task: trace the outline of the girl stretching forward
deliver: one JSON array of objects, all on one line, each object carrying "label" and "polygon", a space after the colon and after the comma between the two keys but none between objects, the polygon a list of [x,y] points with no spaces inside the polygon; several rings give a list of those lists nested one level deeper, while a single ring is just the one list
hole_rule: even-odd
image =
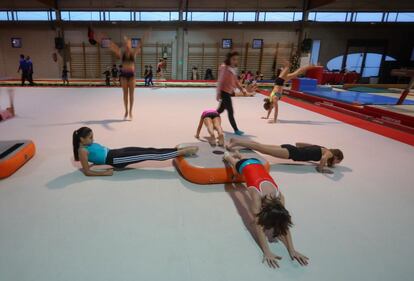
[{"label": "girl stretching forward", "polygon": [[300,265],[304,266],[308,264],[308,258],[295,250],[289,229],[292,225],[291,217],[289,213],[285,208],[285,199],[275,182],[258,159],[252,158],[244,158],[238,153],[233,154],[226,152],[223,159],[232,167],[235,173],[242,174],[245,178],[248,191],[250,198],[250,211],[255,215],[254,228],[255,235],[259,245],[263,253],[263,262],[267,262],[268,265],[273,268],[279,267],[278,262],[282,257],[273,254],[269,248],[265,231],[272,231],[272,237],[280,240],[286,247],[292,260],[298,261]]},{"label": "girl stretching forward", "polygon": [[264,154],[270,155],[277,158],[286,159],[291,159],[294,161],[314,161],[319,162],[316,168],[317,171],[321,173],[334,173],[330,170],[325,168],[325,166],[332,167],[336,164],[339,164],[343,160],[344,156],[342,151],[338,149],[328,149],[322,146],[303,143],[296,143],[296,145],[285,144],[281,145],[268,145],[262,144],[252,141],[237,139],[232,138],[227,147],[230,151],[231,150],[238,146],[254,150]]},{"label": "girl stretching forward", "polygon": [[92,129],[87,127],[83,127],[73,132],[73,147],[74,159],[81,162],[83,173],[87,176],[113,176],[113,168],[102,171],[95,171],[90,169],[89,161],[95,165],[109,165],[121,169],[129,165],[149,160],[162,161],[172,159],[184,155],[189,156],[197,153],[198,147],[194,146],[170,148],[154,148],[128,147],[117,149],[111,149],[94,142]]},{"label": "girl stretching forward", "polygon": [[274,118],[271,120],[269,120],[269,123],[276,123],[278,115],[278,102],[282,96],[284,83],[303,74],[308,70],[314,67],[310,65],[305,67],[302,67],[291,73],[289,73],[290,63],[286,62],[281,71],[278,77],[276,78],[274,86],[271,93],[268,98],[264,99],[264,103],[263,107],[267,112],[267,116],[261,119],[269,119],[271,113],[274,108]]},{"label": "girl stretching forward", "polygon": [[209,141],[210,145],[215,145],[216,143],[216,137],[214,131],[216,131],[218,135],[217,140],[219,146],[224,146],[224,135],[223,130],[221,126],[221,118],[219,114],[216,110],[212,109],[208,109],[203,112],[200,118],[200,119],[195,137],[199,139],[203,123],[206,127],[208,131],[210,136]]}]

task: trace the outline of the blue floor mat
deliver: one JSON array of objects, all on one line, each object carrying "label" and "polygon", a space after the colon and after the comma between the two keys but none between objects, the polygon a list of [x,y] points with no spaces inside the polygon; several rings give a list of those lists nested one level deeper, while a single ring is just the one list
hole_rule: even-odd
[{"label": "blue floor mat", "polygon": [[[351,104],[372,105],[392,105],[397,104],[398,98],[384,96],[367,93],[348,91],[343,92],[335,91],[325,91],[318,90],[314,91],[306,91],[306,93],[311,95],[329,99]],[[405,100],[403,104],[414,104],[414,101],[410,100]]]}]

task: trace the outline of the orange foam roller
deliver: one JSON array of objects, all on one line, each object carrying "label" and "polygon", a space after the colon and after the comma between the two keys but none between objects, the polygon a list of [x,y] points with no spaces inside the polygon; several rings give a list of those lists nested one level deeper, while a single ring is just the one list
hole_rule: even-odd
[{"label": "orange foam roller", "polygon": [[35,155],[35,146],[33,142],[29,140],[22,140],[20,141],[0,141],[0,179],[8,177],[14,173]]},{"label": "orange foam roller", "polygon": [[[237,182],[245,182],[245,178],[240,175],[234,175],[232,168],[223,161],[223,156],[226,149],[219,147],[211,147],[206,141],[201,143],[188,143],[184,145],[194,145],[199,147],[198,155],[187,157],[179,157],[174,160],[174,164],[182,176],[187,180],[193,183],[200,184],[217,184]],[[264,165],[267,171],[269,171],[270,167],[269,163],[265,159],[255,152],[251,150],[241,150],[240,153],[245,157],[259,159]]]}]

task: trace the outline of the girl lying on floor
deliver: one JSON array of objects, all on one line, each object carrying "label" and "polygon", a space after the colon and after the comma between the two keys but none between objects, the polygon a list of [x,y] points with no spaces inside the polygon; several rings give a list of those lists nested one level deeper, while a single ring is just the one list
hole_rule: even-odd
[{"label": "girl lying on floor", "polygon": [[216,145],[216,141],[215,130],[217,133],[217,141],[218,145],[223,146],[224,146],[224,135],[223,130],[221,126],[221,118],[219,113],[214,109],[208,109],[202,112],[195,137],[195,138],[199,139],[200,138],[200,134],[203,124],[204,124],[207,129],[210,136],[208,139],[210,145]]},{"label": "girl lying on floor", "polygon": [[94,142],[92,129],[86,127],[82,127],[73,132],[73,147],[74,159],[81,162],[83,173],[87,176],[112,176],[114,172],[112,168],[101,171],[92,170],[89,163],[93,163],[95,165],[109,165],[115,168],[122,169],[129,165],[149,160],[158,161],[162,161],[171,159],[185,155],[187,156],[196,154],[199,148],[195,146],[182,147],[178,146],[174,148],[154,148],[128,147],[116,149],[111,149]]},{"label": "girl lying on floor", "polygon": [[231,150],[238,146],[254,150],[264,154],[270,155],[277,158],[286,159],[291,159],[294,161],[314,161],[319,162],[316,168],[317,171],[321,173],[334,173],[329,169],[325,168],[326,166],[333,167],[338,164],[343,160],[344,156],[341,150],[337,149],[328,149],[322,146],[303,143],[296,143],[296,145],[285,144],[281,145],[267,145],[251,141],[232,138],[227,147],[230,151]]},{"label": "girl lying on floor", "polygon": [[298,261],[300,265],[304,266],[308,264],[308,258],[295,250],[289,229],[292,225],[290,213],[285,208],[285,199],[274,180],[266,170],[260,160],[253,158],[243,158],[241,154],[237,152],[232,153],[226,152],[223,159],[231,166],[235,174],[241,174],[245,177],[246,183],[250,197],[250,211],[255,215],[254,228],[255,235],[259,245],[263,253],[263,262],[267,262],[268,265],[273,268],[279,267],[278,262],[281,258],[280,256],[273,254],[269,248],[265,231],[272,231],[272,237],[281,241],[286,247],[292,260]]}]

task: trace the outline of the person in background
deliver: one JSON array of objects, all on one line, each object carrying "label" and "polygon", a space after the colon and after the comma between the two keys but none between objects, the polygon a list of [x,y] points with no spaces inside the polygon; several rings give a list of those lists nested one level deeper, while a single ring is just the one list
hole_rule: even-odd
[{"label": "person in background", "polygon": [[271,123],[276,123],[278,115],[278,102],[282,97],[284,84],[288,81],[301,75],[306,73],[306,71],[310,69],[316,67],[312,65],[304,66],[299,68],[293,72],[289,72],[290,70],[290,64],[287,60],[284,64],[284,66],[279,73],[278,77],[275,80],[274,86],[268,98],[265,98],[263,107],[267,112],[267,116],[261,119],[268,119],[274,109],[274,115],[272,119],[267,122]]},{"label": "person in background", "polygon": [[148,81],[148,71],[149,73],[148,65],[145,65],[144,76],[144,86],[149,86]]},{"label": "person in background", "polygon": [[246,73],[245,82],[247,83],[251,83],[249,82],[253,81],[253,75],[251,71],[249,71]]},{"label": "person in background", "polygon": [[258,81],[262,81],[263,79],[263,75],[260,71],[256,71],[256,73],[255,80]]},{"label": "person in background", "polygon": [[111,71],[112,81],[114,85],[117,85],[118,81],[119,81],[118,76],[119,76],[118,73],[119,75],[118,71],[119,72],[117,67],[116,64],[113,64],[112,69],[111,67]]},{"label": "person in background", "polygon": [[237,76],[236,71],[239,61],[239,53],[235,51],[227,53],[224,63],[220,66],[216,92],[217,92],[216,98],[220,103],[217,112],[220,114],[227,110],[229,120],[232,127],[236,135],[242,135],[245,133],[238,129],[234,116],[233,106],[231,97],[234,93],[234,89],[239,88],[245,95],[247,92],[240,83]]},{"label": "person in background", "polygon": [[195,66],[193,66],[192,71],[191,81],[192,80],[199,80],[198,68]]},{"label": "person in background", "polygon": [[209,68],[207,70],[206,68],[206,72],[205,75],[204,80],[214,80],[214,77],[211,69]]},{"label": "person in background", "polygon": [[62,77],[63,85],[69,85],[68,75],[69,71],[68,72],[67,67],[66,63],[63,67],[62,73]]},{"label": "person in background", "polygon": [[245,71],[243,70],[239,76],[239,80],[240,84],[244,84],[245,83],[246,75]]},{"label": "person in background", "polygon": [[157,65],[157,72],[156,70],[157,75],[157,79],[165,79],[164,76],[165,63],[164,59],[159,59],[159,63]]},{"label": "person in background", "polygon": [[34,85],[33,78],[33,64],[31,59],[30,56],[28,56],[26,57],[27,71],[28,71],[27,74],[28,80],[30,84],[30,85]]},{"label": "person in background", "polygon": [[148,73],[147,76],[147,80],[148,86],[152,86],[154,85],[153,80],[153,74],[152,65],[149,65]]},{"label": "person in background", "polygon": [[21,54],[20,57],[19,62],[19,66],[17,72],[20,73],[21,71],[21,83],[22,87],[24,85],[26,80],[28,80],[28,66],[26,61],[25,58],[24,54]]},{"label": "person in background", "polygon": [[110,81],[111,73],[109,68],[107,68],[106,71],[103,72],[103,73],[105,76],[105,82],[106,86],[110,86]]}]

